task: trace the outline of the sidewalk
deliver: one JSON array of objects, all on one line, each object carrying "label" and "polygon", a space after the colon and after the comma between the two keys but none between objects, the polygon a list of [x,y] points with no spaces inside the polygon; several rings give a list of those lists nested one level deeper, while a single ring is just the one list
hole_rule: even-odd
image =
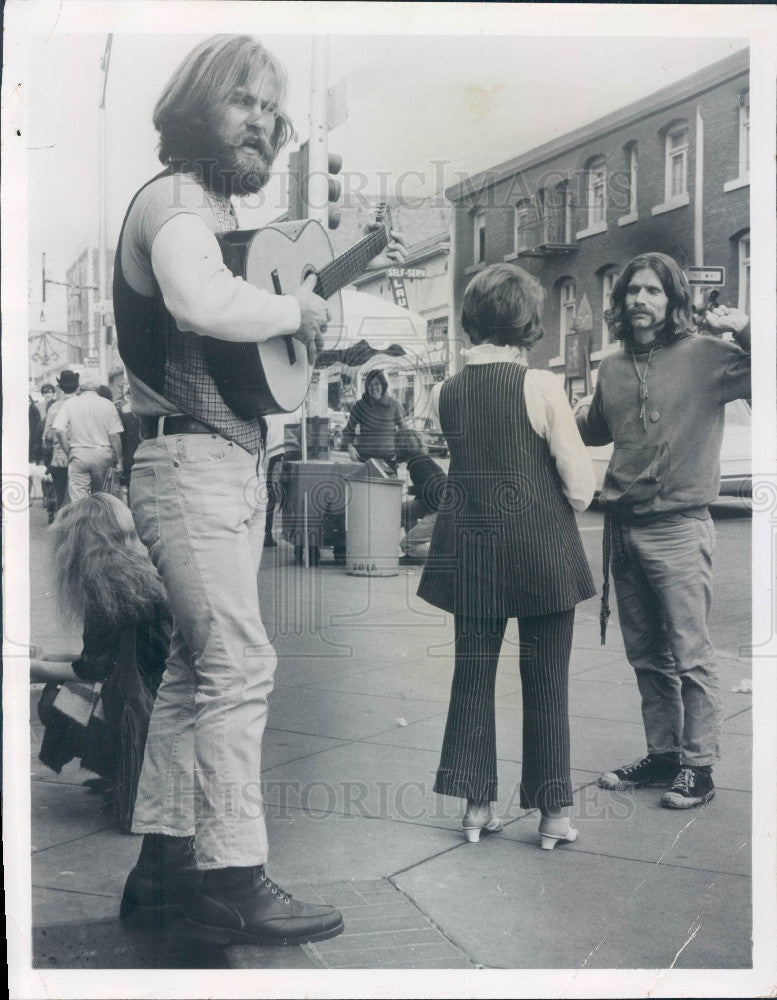
[{"label": "sidewalk", "polygon": [[[500,834],[469,845],[460,831],[462,804],[432,793],[446,713],[453,662],[452,620],[415,597],[421,567],[404,566],[394,578],[353,578],[329,561],[310,571],[292,565],[290,545],[265,551],[261,579],[266,624],[280,657],[262,758],[271,853],[268,874],[299,897],[330,902],[343,909],[347,929],[339,938],[295,948],[234,947],[211,955],[192,951],[172,933],[166,939],[125,931],[116,920],[123,882],[138,855],[140,838],[117,833],[101,797],[81,786],[87,775],[72,763],[57,777],[36,760],[41,737],[32,690],[31,707],[34,957],[39,967],[440,968],[746,968],[750,966],[751,697],[730,691],[749,673],[748,664],[722,656],[720,668],[725,717],[721,763],[715,768],[716,797],[703,808],[676,812],[659,808],[657,790],[611,793],[596,787],[599,772],[644,755],[644,736],[634,675],[625,658],[614,611],[605,648],[600,647],[597,599],[578,608],[571,668],[572,757],[578,842],[546,853],[538,848],[537,815],[520,810],[521,706],[515,623],[511,622],[497,680]],[[42,577],[45,564],[44,512],[31,511],[32,640],[48,648],[79,644],[77,635],[65,642]]]}]

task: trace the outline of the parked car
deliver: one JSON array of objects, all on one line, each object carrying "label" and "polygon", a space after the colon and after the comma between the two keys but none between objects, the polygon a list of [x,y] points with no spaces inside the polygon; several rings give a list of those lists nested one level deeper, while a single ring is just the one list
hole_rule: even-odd
[{"label": "parked car", "polygon": [[424,442],[429,454],[444,457],[448,456],[448,450],[447,443],[440,429],[435,426],[431,418],[416,417],[408,419],[408,424],[412,429],[416,431]]},{"label": "parked car", "polygon": [[[726,405],[724,432],[720,457],[721,481],[720,496],[750,497],[752,490],[751,449],[751,408],[745,400],[735,400]],[[596,494],[600,492],[612,452],[613,445],[588,448],[593,461],[596,477]]]},{"label": "parked car", "polygon": [[334,450],[343,450],[343,433],[348,420],[349,414],[347,411],[340,411],[329,409],[327,412],[327,417],[329,421],[329,431],[330,447]]}]

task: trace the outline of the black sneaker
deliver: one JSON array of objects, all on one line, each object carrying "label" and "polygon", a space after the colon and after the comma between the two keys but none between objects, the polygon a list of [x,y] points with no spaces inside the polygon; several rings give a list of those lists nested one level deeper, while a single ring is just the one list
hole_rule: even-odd
[{"label": "black sneaker", "polygon": [[229,868],[206,871],[202,890],[193,897],[183,927],[188,934],[204,944],[225,946],[235,944],[289,945],[322,940],[339,935],[344,929],[342,914],[332,906],[308,904],[296,900],[267,877],[262,866],[250,868]]},{"label": "black sneaker", "polygon": [[159,835],[145,835],[138,863],[131,871],[126,881],[120,906],[120,920],[133,926],[162,928],[181,915],[188,905],[193,894],[201,887],[203,873],[195,868],[194,838],[183,838]]},{"label": "black sneaker", "polygon": [[660,754],[650,754],[636,763],[601,775],[598,781],[599,786],[606,789],[613,789],[623,790],[644,787],[669,787],[677,776],[680,769],[680,758],[678,753],[662,753]]},{"label": "black sneaker", "polygon": [[691,808],[705,803],[714,797],[715,791],[710,768],[704,767],[700,768],[688,766],[683,766],[673,783],[669,791],[665,792],[660,801],[662,807],[674,809],[682,809]]}]

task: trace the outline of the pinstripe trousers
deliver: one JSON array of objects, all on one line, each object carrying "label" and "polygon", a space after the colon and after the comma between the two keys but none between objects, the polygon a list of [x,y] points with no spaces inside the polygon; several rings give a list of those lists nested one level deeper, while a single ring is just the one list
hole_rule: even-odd
[{"label": "pinstripe trousers", "polygon": [[[568,676],[575,608],[563,612],[518,618],[523,711],[523,746],[520,803],[522,808],[559,808],[572,804],[568,699]],[[434,788],[435,792],[485,803],[497,799],[495,700],[496,671],[507,622],[507,618],[473,618],[455,614],[455,668],[441,758]]]}]

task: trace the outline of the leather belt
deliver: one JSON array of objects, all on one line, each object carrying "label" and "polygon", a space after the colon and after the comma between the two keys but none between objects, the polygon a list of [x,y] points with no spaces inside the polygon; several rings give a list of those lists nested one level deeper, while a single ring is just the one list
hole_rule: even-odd
[{"label": "leather belt", "polygon": [[210,427],[192,417],[185,415],[171,415],[167,416],[153,417],[145,416],[140,418],[140,429],[142,439],[153,439],[161,435],[200,434],[215,434],[216,432]]}]

